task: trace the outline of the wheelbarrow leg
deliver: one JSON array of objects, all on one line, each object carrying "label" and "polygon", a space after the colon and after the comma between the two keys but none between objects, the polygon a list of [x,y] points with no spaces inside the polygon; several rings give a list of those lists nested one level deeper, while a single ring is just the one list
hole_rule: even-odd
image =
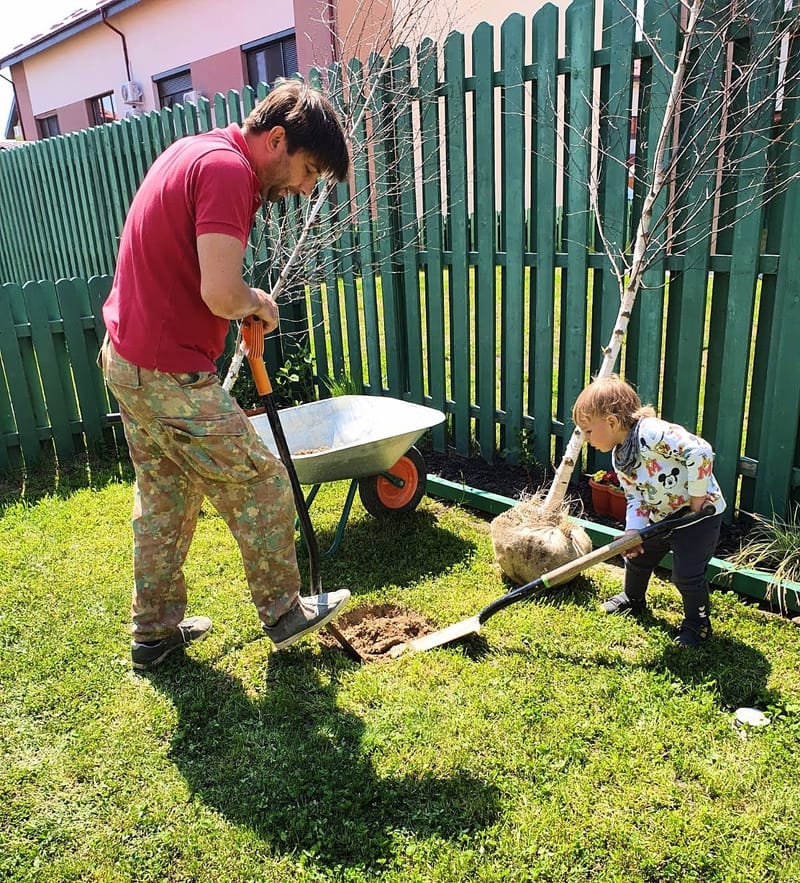
[{"label": "wheelbarrow leg", "polygon": [[[352,479],[341,515],[338,522],[333,542],[326,551],[321,553],[321,557],[325,558],[331,555],[337,551],[341,544],[349,515],[353,504],[358,484],[358,479]],[[306,499],[307,506],[310,507],[320,487],[317,483],[312,489]],[[308,549],[303,533],[300,531],[300,538],[304,548]],[[299,527],[299,518],[295,520],[295,528]]]},{"label": "wheelbarrow leg", "polygon": [[346,525],[354,500],[355,495],[358,485],[358,479],[352,479],[350,485],[341,516],[338,523],[333,543],[323,555],[323,557],[327,557],[337,551],[341,543]]}]

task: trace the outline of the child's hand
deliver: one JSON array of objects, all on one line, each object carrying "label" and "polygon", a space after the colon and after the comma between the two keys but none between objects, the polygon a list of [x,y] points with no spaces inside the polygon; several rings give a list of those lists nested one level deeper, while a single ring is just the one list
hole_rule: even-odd
[{"label": "child's hand", "polygon": [[[623,558],[635,557],[642,554],[644,550],[640,542],[639,545],[629,548],[621,553]],[[635,529],[625,530],[624,536],[639,533]]]},{"label": "child's hand", "polygon": [[712,495],[707,494],[702,496],[691,496],[689,499],[689,507],[691,512],[699,512],[708,504],[714,504],[715,501]]}]

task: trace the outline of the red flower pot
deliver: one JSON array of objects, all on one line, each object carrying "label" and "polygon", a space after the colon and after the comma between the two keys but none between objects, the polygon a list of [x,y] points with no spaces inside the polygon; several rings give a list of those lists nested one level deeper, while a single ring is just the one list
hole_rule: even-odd
[{"label": "red flower pot", "polygon": [[618,488],[610,486],[608,495],[610,511],[611,516],[617,520],[624,523],[626,518],[627,501],[624,492]]},{"label": "red flower pot", "polygon": [[596,513],[614,518],[619,521],[624,522],[626,513],[626,500],[624,492],[613,486],[606,484],[601,484],[590,479],[589,483],[592,494],[592,504]]}]

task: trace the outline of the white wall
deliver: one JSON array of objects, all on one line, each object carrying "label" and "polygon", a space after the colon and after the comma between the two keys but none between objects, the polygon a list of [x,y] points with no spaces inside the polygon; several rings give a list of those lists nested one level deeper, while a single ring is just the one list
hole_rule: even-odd
[{"label": "white wall", "polygon": [[[220,15],[220,0],[161,0],[151,3],[145,0],[125,12],[111,18],[110,23],[125,34],[133,79],[144,85],[145,110],[154,109],[152,90],[147,87],[153,75],[181,66],[264,36],[294,27],[291,3],[270,3],[263,0],[238,0],[225,4],[224,14]],[[36,115],[115,89],[115,102],[118,112],[123,106],[118,86],[128,78],[125,69],[122,41],[119,35],[104,25],[98,25],[27,60],[25,66],[33,110]]]}]

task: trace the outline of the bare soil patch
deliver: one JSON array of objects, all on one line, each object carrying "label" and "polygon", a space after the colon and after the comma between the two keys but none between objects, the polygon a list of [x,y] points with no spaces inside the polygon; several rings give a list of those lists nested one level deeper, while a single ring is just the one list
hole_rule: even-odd
[{"label": "bare soil patch", "polygon": [[[393,604],[364,605],[343,613],[335,622],[337,628],[362,657],[366,661],[389,660],[392,649],[411,640],[436,630],[436,626],[414,611]],[[319,633],[319,642],[327,648],[342,649],[335,639],[324,630]]]}]

